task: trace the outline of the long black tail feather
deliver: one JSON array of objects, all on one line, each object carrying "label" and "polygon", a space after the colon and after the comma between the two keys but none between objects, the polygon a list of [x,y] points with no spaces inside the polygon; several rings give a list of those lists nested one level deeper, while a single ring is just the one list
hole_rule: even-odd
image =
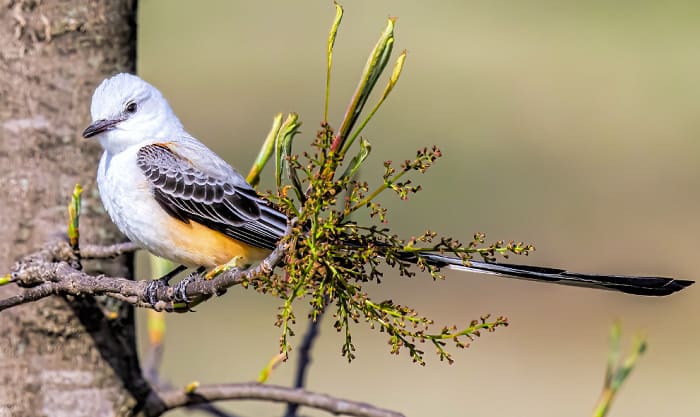
[{"label": "long black tail feather", "polygon": [[[606,275],[578,273],[562,269],[534,266],[486,262],[471,260],[466,267],[459,258],[432,253],[420,255],[429,263],[441,268],[448,267],[452,269],[499,275],[510,278],[556,283],[557,284],[618,291],[630,294],[649,296],[666,296],[681,290],[693,284],[694,281],[669,278],[665,277]],[[403,260],[410,261],[415,261],[415,256],[408,256]]]}]

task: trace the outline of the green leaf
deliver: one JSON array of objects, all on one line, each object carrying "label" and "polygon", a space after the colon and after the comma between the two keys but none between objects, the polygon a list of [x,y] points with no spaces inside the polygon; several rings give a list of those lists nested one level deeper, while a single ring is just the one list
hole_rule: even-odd
[{"label": "green leaf", "polygon": [[324,122],[328,122],[328,110],[330,94],[330,85],[332,62],[332,58],[333,50],[337,34],[337,32],[343,16],[343,8],[336,2],[334,2],[336,10],[336,14],[329,33],[327,47],[327,64],[326,85],[325,94],[324,117]]},{"label": "green leaf", "polygon": [[261,173],[268,161],[274,149],[276,140],[280,130],[282,122],[282,114],[280,113],[274,117],[272,126],[257,156],[255,161],[248,174],[246,179],[254,188],[259,182]]},{"label": "green leaf", "polygon": [[350,134],[357,120],[365,105],[367,100],[377,81],[387,64],[393,48],[394,40],[394,29],[395,19],[389,18],[386,28],[382,33],[377,43],[371,52],[364,68],[355,92],[347,109],[343,120],[336,137],[331,147],[331,151],[339,151],[345,148],[344,144],[346,139]]},{"label": "green leaf", "polygon": [[345,153],[353,143],[378,110],[384,102],[397,83],[404,66],[407,52],[404,50],[399,56],[396,62],[389,81],[382,95],[377,103],[360,125],[353,133],[349,140],[347,140],[343,147],[341,153]]},{"label": "green leaf", "polygon": [[601,394],[592,414],[593,417],[602,417],[606,416],[614,399],[622,385],[631,373],[640,357],[646,350],[647,345],[645,339],[638,335],[635,339],[632,351],[624,360],[620,365],[621,352],[620,347],[621,325],[616,321],[611,328],[609,340],[610,345],[606,369],[605,383]]},{"label": "green leaf", "polygon": [[296,113],[290,113],[281,127],[278,133],[276,141],[276,179],[278,189],[281,188],[283,180],[283,172],[286,171],[287,177],[291,182],[299,199],[303,202],[303,192],[301,188],[301,183],[295,169],[291,164],[290,158],[292,158],[292,145],[293,139],[299,132],[299,128],[301,124]]},{"label": "green leaf", "polygon": [[342,176],[342,178],[350,178],[354,177],[360,167],[365,160],[371,152],[371,144],[365,139],[361,137],[360,145],[360,149],[358,153],[351,160],[348,166]]}]

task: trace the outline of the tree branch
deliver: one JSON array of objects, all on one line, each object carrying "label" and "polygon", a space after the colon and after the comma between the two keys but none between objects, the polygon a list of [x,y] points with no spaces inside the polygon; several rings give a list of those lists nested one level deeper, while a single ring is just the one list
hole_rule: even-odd
[{"label": "tree branch", "polygon": [[[134,281],[126,278],[101,275],[93,276],[80,271],[77,257],[68,243],[63,241],[54,241],[17,262],[11,275],[12,282],[22,287],[19,293],[11,297],[0,300],[0,311],[11,307],[41,299],[53,295],[105,295],[125,302],[134,306],[174,312],[174,293],[172,288],[159,288],[156,294],[156,302],[153,306],[147,301],[145,290],[149,281]],[[231,270],[209,280],[199,277],[189,282],[184,290],[189,299],[200,299],[222,294],[229,288],[246,280],[250,280],[259,275],[269,274],[285,255],[286,243],[280,243],[274,251],[256,267],[246,270]],[[131,243],[106,246],[88,245],[80,253],[93,258],[113,257],[136,248]]]},{"label": "tree branch", "polygon": [[[70,295],[75,296],[102,295],[121,300],[135,306],[174,311],[173,288],[158,288],[156,295],[157,302],[153,306],[147,301],[145,291],[149,281],[135,281],[130,279],[103,275],[93,276],[81,271],[78,255],[66,241],[56,241],[47,244],[37,251],[23,258],[16,263],[11,276],[11,283],[20,286],[18,294],[0,300],[0,311],[11,307],[41,299],[53,295]],[[325,394],[311,392],[303,389],[253,383],[206,385],[191,391],[162,387],[152,390],[147,399],[144,410],[148,416],[158,416],[171,409],[182,407],[195,407],[221,400],[259,400],[292,404],[314,408],[332,413],[363,417],[403,417],[399,412],[379,408],[369,404],[336,398]],[[185,288],[186,296],[191,299],[204,299],[224,293],[229,287],[251,280],[260,275],[270,273],[283,258],[288,246],[283,240],[271,254],[256,267],[248,270],[229,270],[209,280],[199,277],[188,282]],[[134,244],[124,243],[107,246],[96,246],[86,245],[79,254],[86,258],[109,258],[138,249]],[[312,324],[305,342],[309,350],[317,331],[316,324]],[[301,378],[309,360],[305,357],[300,364]],[[211,405],[207,411],[222,412]],[[290,222],[288,233],[292,226]]]},{"label": "tree branch", "polygon": [[362,417],[404,417],[401,413],[376,407],[370,404],[341,399],[324,394],[316,393],[304,390],[272,385],[263,385],[256,383],[239,383],[237,384],[215,384],[198,387],[194,392],[188,393],[181,389],[166,390],[157,393],[158,399],[164,407],[163,412],[180,407],[190,406],[196,404],[224,400],[261,400],[275,402],[287,402],[322,410],[335,414],[341,414]]}]

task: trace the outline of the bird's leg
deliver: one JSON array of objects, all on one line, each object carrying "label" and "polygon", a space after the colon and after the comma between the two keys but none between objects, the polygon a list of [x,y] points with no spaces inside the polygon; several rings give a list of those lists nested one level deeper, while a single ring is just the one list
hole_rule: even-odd
[{"label": "bird's leg", "polygon": [[194,280],[200,276],[207,268],[201,265],[199,268],[180,281],[173,289],[174,293],[174,301],[177,302],[185,303],[186,305],[189,304],[189,300],[186,294],[187,285]]},{"label": "bird's leg", "polygon": [[169,281],[175,276],[188,268],[184,265],[179,265],[171,271],[159,278],[151,281],[147,285],[144,291],[144,295],[147,300],[151,305],[155,305],[157,301],[157,292],[160,288],[169,286]]}]

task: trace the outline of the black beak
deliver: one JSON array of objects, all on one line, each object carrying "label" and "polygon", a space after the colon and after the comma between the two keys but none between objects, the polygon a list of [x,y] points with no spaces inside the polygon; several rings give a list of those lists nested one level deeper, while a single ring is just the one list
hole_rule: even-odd
[{"label": "black beak", "polygon": [[112,120],[103,119],[95,121],[91,124],[83,131],[82,136],[85,138],[90,138],[101,133],[114,128],[121,120]]}]

